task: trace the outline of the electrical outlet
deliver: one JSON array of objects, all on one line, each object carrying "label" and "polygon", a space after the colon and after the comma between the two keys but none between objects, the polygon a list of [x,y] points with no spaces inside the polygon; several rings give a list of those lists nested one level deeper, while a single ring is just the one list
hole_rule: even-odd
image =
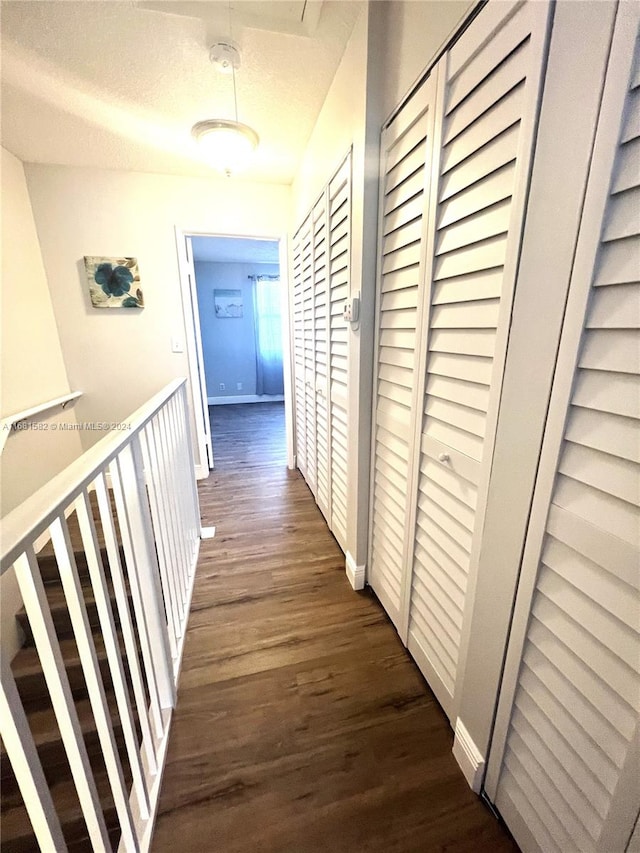
[{"label": "electrical outlet", "polygon": [[238,382],[237,385],[237,390],[241,391],[242,389],[243,391],[243,386],[242,382]]},{"label": "electrical outlet", "polygon": [[224,391],[226,390],[226,386],[225,383],[220,383],[219,385],[219,389],[220,391]]}]

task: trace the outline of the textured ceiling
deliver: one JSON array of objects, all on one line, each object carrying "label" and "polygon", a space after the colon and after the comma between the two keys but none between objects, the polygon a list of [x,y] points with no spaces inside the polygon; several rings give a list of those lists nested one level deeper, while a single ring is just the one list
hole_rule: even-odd
[{"label": "textured ceiling", "polygon": [[198,2],[136,3],[113,0],[5,0],[2,4],[2,145],[24,161],[203,176],[213,174],[190,134],[191,125],[204,118],[233,118],[232,78],[215,72],[208,59],[209,44],[229,37],[229,10],[231,14],[231,35],[242,51],[242,66],[237,74],[239,120],[253,126],[262,140],[250,169],[242,176],[252,180],[290,184],[362,4],[356,0],[327,0],[311,3],[307,15],[304,3],[275,0],[255,2],[204,0]]},{"label": "textured ceiling", "polygon": [[194,261],[199,262],[240,263],[279,263],[279,245],[277,241],[223,237],[202,237],[192,237],[192,246]]}]

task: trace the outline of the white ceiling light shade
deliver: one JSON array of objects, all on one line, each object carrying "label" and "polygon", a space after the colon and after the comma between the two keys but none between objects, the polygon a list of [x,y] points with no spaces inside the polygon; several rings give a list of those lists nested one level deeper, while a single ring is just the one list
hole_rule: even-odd
[{"label": "white ceiling light shade", "polygon": [[220,119],[208,119],[196,123],[192,129],[192,135],[197,139],[209,162],[229,177],[233,174],[247,167],[251,157],[259,142],[259,138],[256,132],[248,126],[237,121]]},{"label": "white ceiling light shade", "polygon": [[[259,142],[259,137],[253,129],[238,121],[238,108],[236,84],[236,73],[241,63],[240,51],[235,43],[231,39],[217,42],[210,47],[209,59],[219,73],[232,75],[234,106],[234,120],[218,118],[199,121],[192,128],[192,134],[199,144],[209,162],[228,177],[248,166],[251,157]],[[228,0],[229,22],[230,35],[232,34],[231,19],[231,4]]]}]

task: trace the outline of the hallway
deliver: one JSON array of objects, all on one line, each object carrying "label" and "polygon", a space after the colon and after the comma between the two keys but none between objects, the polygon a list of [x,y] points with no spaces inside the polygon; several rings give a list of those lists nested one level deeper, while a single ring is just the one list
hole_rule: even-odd
[{"label": "hallway", "polygon": [[[199,487],[204,525],[216,524],[216,538],[202,543],[176,709],[171,735],[153,848],[154,853],[270,851],[274,853],[453,851],[517,851],[515,845],[467,786],[451,753],[453,732],[373,594],[352,592],[345,577],[343,556],[299,473],[286,471],[283,438],[275,404],[270,414],[276,430],[268,429],[269,418],[258,418],[260,406],[227,407],[213,427],[217,469]],[[243,427],[254,449],[243,444]]]}]

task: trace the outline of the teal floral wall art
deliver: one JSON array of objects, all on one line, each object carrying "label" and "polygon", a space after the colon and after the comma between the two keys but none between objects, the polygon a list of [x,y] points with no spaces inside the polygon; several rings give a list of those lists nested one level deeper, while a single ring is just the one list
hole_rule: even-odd
[{"label": "teal floral wall art", "polygon": [[144,308],[143,292],[140,288],[140,277],[137,259],[131,257],[117,258],[90,256],[84,258],[92,306],[99,308]]}]

